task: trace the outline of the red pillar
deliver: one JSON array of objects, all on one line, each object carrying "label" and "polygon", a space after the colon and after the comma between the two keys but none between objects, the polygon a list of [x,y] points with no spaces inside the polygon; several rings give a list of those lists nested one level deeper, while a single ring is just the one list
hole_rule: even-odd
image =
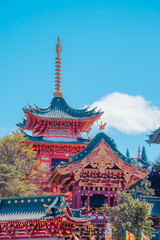
[{"label": "red pillar", "polygon": [[60,185],[57,185],[57,195],[61,194],[60,193]]}]

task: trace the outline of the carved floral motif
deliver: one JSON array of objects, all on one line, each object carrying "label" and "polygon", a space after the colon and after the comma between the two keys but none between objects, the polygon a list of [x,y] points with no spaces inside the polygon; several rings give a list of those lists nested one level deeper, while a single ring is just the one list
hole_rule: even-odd
[{"label": "carved floral motif", "polygon": [[114,164],[114,162],[105,154],[103,153],[101,154],[95,158],[95,159],[92,163],[91,161],[91,165],[93,168],[97,168],[100,169],[100,172],[104,172],[105,170],[105,169],[109,168],[113,168]]},{"label": "carved floral motif", "polygon": [[131,174],[127,172],[125,174],[125,182],[129,183],[127,182],[129,182],[131,178]]},{"label": "carved floral motif", "polygon": [[74,174],[74,178],[77,182],[80,178],[81,170],[77,170],[79,171],[75,171]]}]

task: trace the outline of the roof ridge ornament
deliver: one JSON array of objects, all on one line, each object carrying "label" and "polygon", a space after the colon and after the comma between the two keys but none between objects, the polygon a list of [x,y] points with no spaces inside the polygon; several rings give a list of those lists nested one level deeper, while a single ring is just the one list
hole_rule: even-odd
[{"label": "roof ridge ornament", "polygon": [[61,59],[60,55],[62,50],[62,47],[60,41],[60,36],[58,36],[58,42],[56,46],[56,51],[57,55],[56,60],[56,67],[55,72],[56,70],[55,76],[56,74],[55,79],[56,79],[55,82],[55,91],[53,95],[55,97],[63,97],[63,93],[61,91],[60,93],[61,87]]}]

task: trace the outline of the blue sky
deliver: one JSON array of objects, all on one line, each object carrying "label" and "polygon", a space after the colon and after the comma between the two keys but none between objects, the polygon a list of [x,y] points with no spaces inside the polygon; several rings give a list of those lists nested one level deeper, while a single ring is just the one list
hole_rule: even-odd
[{"label": "blue sky", "polygon": [[159,100],[160,70],[160,2],[152,0],[148,1],[136,0],[124,1],[118,0],[106,1],[72,1],[68,0],[54,1],[29,1],[8,1],[0,1],[0,73],[1,87],[0,102],[1,106],[0,137],[10,133],[12,129],[16,129],[15,125],[23,116],[22,108],[28,103],[44,107],[48,106],[52,98],[54,90],[55,48],[57,41],[57,36],[60,35],[62,47],[62,89],[65,99],[72,107],[81,108],[86,105],[102,104],[106,114],[102,120],[107,122],[108,126],[106,133],[114,139],[120,151],[125,154],[127,146],[132,157],[137,155],[138,145],[146,147],[148,158],[153,161],[160,154],[159,146],[154,145],[150,147],[145,143],[146,135],[160,125],[160,104]]}]

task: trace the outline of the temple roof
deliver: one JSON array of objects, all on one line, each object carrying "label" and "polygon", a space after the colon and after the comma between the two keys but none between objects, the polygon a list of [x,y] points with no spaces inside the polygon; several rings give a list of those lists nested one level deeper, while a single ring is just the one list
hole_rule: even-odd
[{"label": "temple roof", "polygon": [[75,139],[71,138],[57,137],[50,138],[52,137],[46,138],[42,136],[33,136],[26,134],[23,130],[22,133],[23,133],[25,138],[30,142],[39,143],[43,143],[41,144],[45,143],[49,144],[49,143],[53,144],[51,143],[57,143],[74,144],[78,144],[82,145],[83,144],[85,145],[89,143],[91,141],[88,139],[86,139],[78,137]]},{"label": "temple roof", "polygon": [[63,176],[67,175],[68,177],[66,179],[72,178],[73,173],[75,174],[85,168],[98,168],[102,173],[108,168],[119,169],[124,172],[125,175],[129,174],[129,179],[126,183],[126,188],[127,188],[134,183],[140,179],[144,178],[149,174],[146,170],[140,167],[135,165],[132,159],[125,156],[118,150],[115,143],[110,137],[103,133],[98,133],[92,140],[87,146],[87,147],[80,152],[74,155],[70,155],[71,161],[58,166],[55,168],[50,177],[49,180],[53,184],[59,184],[58,181],[63,181]]},{"label": "temple roof", "polygon": [[[135,166],[135,164],[132,158],[129,158],[123,155],[117,148],[115,143],[113,139],[112,139],[104,133],[102,132],[100,133],[98,133],[87,146],[87,147],[80,152],[74,155],[70,155],[72,162],[65,163],[63,166],[68,165],[79,162],[89,155],[100,143],[103,140],[115,154],[118,158],[120,158],[123,162],[135,167]],[[138,166],[136,166],[137,168],[141,168]],[[60,167],[62,166],[59,166],[56,168]]]},{"label": "temple roof", "polygon": [[[14,198],[10,198],[0,199],[0,222],[17,221],[41,220],[44,220],[57,218],[65,214],[72,220],[81,222],[90,220],[92,218],[87,215],[85,215],[81,216],[81,209],[77,209],[76,211],[69,208],[68,203],[64,201],[64,195],[54,195],[52,196],[43,196]],[[47,208],[48,212],[46,210]]]},{"label": "temple roof", "polygon": [[160,143],[160,126],[159,128],[152,132],[152,134],[148,135],[149,138],[150,139],[145,141],[149,144],[154,143],[158,143],[156,144]]},{"label": "temple roof", "polygon": [[152,196],[138,196],[138,199],[141,200],[146,200],[150,205],[150,210],[149,215],[153,217],[156,217],[160,216],[160,197]]},{"label": "temple roof", "polygon": [[99,111],[95,112],[95,108],[91,110],[88,111],[87,108],[81,110],[75,109],[69,106],[63,97],[54,97],[51,102],[49,106],[46,108],[38,108],[40,107],[32,108],[33,107],[22,109],[25,111],[23,112],[29,113],[40,118],[47,119],[72,119],[77,120],[82,119],[86,119],[100,115],[102,115],[103,112]]}]

